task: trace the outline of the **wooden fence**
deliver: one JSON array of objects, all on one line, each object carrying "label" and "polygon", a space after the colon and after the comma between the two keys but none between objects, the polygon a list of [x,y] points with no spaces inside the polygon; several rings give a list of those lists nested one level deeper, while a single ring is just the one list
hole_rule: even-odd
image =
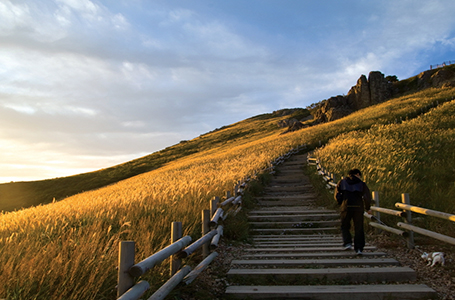
[{"label": "wooden fence", "polygon": [[[369,225],[379,230],[383,230],[389,232],[402,236],[407,239],[407,246],[411,249],[415,247],[414,238],[414,233],[416,233],[430,237],[450,244],[455,245],[455,238],[422,228],[412,225],[412,212],[428,216],[435,217],[450,221],[455,222],[455,215],[419,207],[411,205],[409,196],[406,192],[402,194],[402,202],[395,203],[395,207],[402,210],[401,211],[380,207],[378,192],[374,191],[372,193],[372,204],[371,209],[374,213],[374,215],[370,215],[365,212],[364,216],[371,221]],[[328,189],[334,189],[338,183],[335,174],[327,171],[320,163],[318,159],[308,156],[308,164],[316,166],[318,174],[322,177],[325,182]],[[380,214],[383,213],[401,218],[404,220],[396,224],[398,228],[388,226],[381,221]]]},{"label": "wooden fence", "polygon": [[[220,238],[223,234],[223,223],[226,219],[228,215],[235,215],[242,209],[242,198],[243,192],[249,182],[253,178],[248,178],[236,185],[232,197],[230,190],[226,194],[226,199],[221,202],[218,196],[210,201],[210,209],[202,211],[202,232],[203,236],[192,244],[190,244],[192,240],[190,236],[182,237],[182,222],[172,222],[171,227],[171,244],[165,248],[157,252],[143,260],[135,264],[135,241],[120,241],[119,246],[118,280],[117,291],[117,300],[137,300],[150,288],[150,284],[144,280],[136,282],[136,278],[142,275],[166,259],[170,258],[170,272],[171,278],[152,295],[148,300],[154,300],[163,299],[176,287],[182,282],[187,285],[191,283],[199,274],[205,270],[214,259],[218,256],[217,252],[209,252],[217,248]],[[202,255],[204,259],[193,270],[187,265],[181,268],[182,258],[186,258],[195,252],[202,247]],[[270,166],[260,172],[274,173],[274,168],[283,162],[291,156],[301,151],[306,145],[298,147],[279,157],[270,163]]]},{"label": "wooden fence", "polygon": [[454,64],[455,62],[455,60],[450,60],[452,61],[448,61],[441,63],[443,64],[430,65],[430,70],[438,68],[444,67],[448,65]]}]

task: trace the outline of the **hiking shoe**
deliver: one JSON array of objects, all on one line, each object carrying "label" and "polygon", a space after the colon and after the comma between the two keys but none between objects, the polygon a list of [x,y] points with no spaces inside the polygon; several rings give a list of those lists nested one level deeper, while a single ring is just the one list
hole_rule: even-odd
[{"label": "hiking shoe", "polygon": [[361,255],[363,254],[362,250],[358,250],[357,249],[356,254],[360,256]]},{"label": "hiking shoe", "polygon": [[347,244],[344,246],[344,250],[353,250],[352,244]]}]

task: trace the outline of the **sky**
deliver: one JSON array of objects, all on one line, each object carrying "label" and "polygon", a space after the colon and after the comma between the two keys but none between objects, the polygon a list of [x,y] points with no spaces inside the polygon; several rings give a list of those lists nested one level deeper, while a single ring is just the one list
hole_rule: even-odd
[{"label": "sky", "polygon": [[220,127],[257,115],[284,108],[305,107],[333,96],[346,94],[361,75],[376,71],[406,79],[445,61],[455,61],[455,0],[336,0],[328,1],[292,0],[102,0],[0,0],[0,182],[39,180],[67,176],[102,169],[141,157]]}]

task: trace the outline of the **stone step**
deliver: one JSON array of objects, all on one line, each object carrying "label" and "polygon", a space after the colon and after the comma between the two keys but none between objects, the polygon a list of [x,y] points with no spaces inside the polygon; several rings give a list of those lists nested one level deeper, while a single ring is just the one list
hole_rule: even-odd
[{"label": "stone step", "polygon": [[[350,257],[355,258],[353,257],[358,257],[354,251],[335,251],[331,252],[307,252],[285,253],[264,253],[246,254],[241,257],[247,259],[264,259],[262,258],[271,259],[281,259],[290,258],[295,259],[318,258],[333,258]],[[384,257],[388,255],[383,252],[364,252],[362,257]]]},{"label": "stone step", "polygon": [[382,300],[418,300],[437,299],[437,293],[432,289],[425,285],[402,284],[394,285],[389,285],[380,284],[376,285],[339,285],[309,286],[229,286],[226,290],[226,294],[235,299],[296,299],[319,300],[363,300],[367,299]]},{"label": "stone step", "polygon": [[267,269],[263,268],[259,269],[230,269],[226,275],[233,280],[247,281],[252,284],[258,283],[260,284],[271,280],[275,284],[308,284],[311,282],[317,282],[322,284],[333,281],[340,281],[344,283],[356,283],[367,282],[371,283],[378,282],[387,282],[391,283],[416,281],[416,274],[414,270],[408,267],[387,267],[365,268],[335,268],[313,269]]},{"label": "stone step", "polygon": [[271,266],[276,267],[320,267],[351,266],[365,266],[369,267],[374,266],[384,266],[399,265],[399,262],[397,260],[390,258],[359,258],[348,258],[326,259],[253,259],[233,260],[230,265],[241,266],[244,268],[247,266],[264,266],[270,268]]}]

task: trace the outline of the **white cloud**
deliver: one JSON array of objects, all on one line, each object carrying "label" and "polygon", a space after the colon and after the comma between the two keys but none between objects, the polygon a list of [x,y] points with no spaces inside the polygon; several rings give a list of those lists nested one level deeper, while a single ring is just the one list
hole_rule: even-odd
[{"label": "white cloud", "polygon": [[[418,54],[437,45],[453,51],[455,22],[450,12],[455,10],[455,4],[438,1],[386,1],[386,5],[367,2],[357,6],[349,1],[345,11],[329,9],[322,4],[300,5],[291,1],[289,6],[263,4],[263,9],[259,10],[251,3],[242,2],[242,11],[237,2],[210,4],[202,0],[186,2],[125,1],[121,2],[74,0],[9,1],[3,0],[0,4],[0,28],[0,126],[9,130],[0,132],[0,140],[21,150],[16,153],[10,152],[0,165],[0,170],[13,170],[23,163],[33,166],[31,173],[44,166],[51,168],[79,171],[86,167],[105,167],[161,149],[177,142],[254,115],[288,107],[302,107],[340,93],[346,93],[359,77],[373,70],[411,72],[409,65],[421,67]],[[42,154],[39,166],[32,162],[37,153]],[[26,149],[33,149],[34,156],[27,153]]]}]

